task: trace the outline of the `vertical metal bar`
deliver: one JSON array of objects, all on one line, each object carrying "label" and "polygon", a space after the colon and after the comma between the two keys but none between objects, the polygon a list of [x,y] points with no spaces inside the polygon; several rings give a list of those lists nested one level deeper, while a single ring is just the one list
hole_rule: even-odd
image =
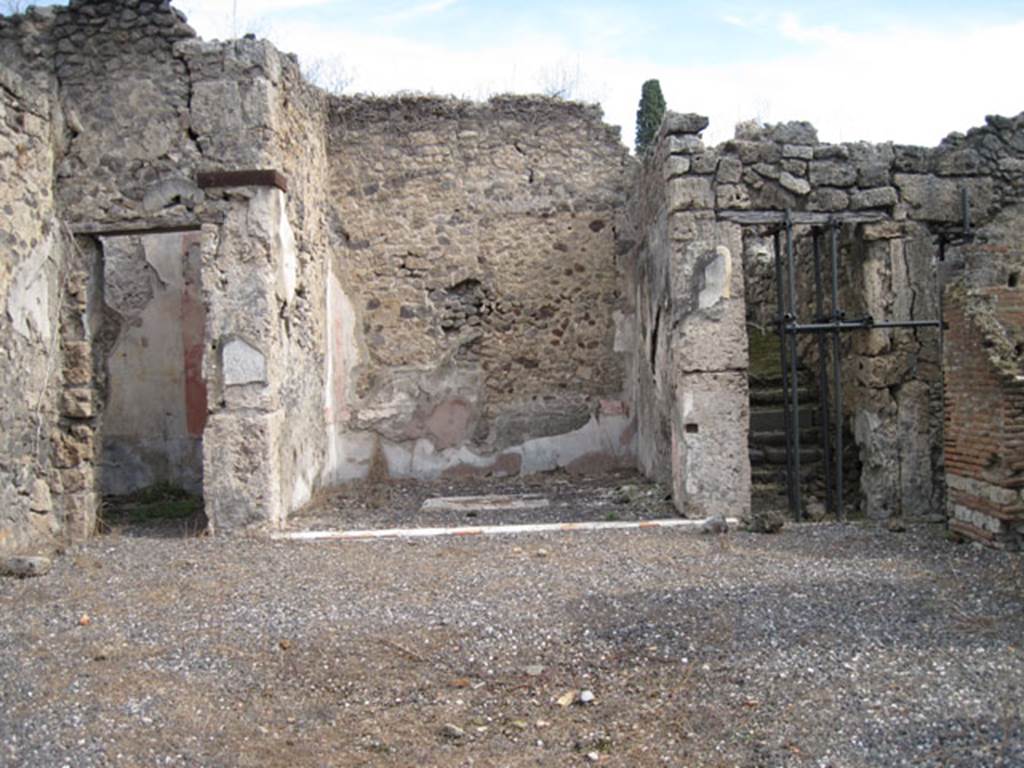
[{"label": "vertical metal bar", "polygon": [[[798,521],[802,518],[801,491],[799,396],[798,364],[797,355],[797,336],[795,332],[788,333],[790,374],[791,412],[790,428],[792,435],[793,509],[794,519]],[[789,308],[788,317],[790,322],[795,324],[797,319],[796,286],[796,270],[791,213],[787,208],[785,216],[786,259],[789,293]]]},{"label": "vertical metal bar", "polygon": [[780,233],[777,229],[774,235],[775,274],[777,307],[777,330],[779,338],[780,360],[780,367],[782,378],[784,427],[786,439],[787,481],[787,489],[788,509],[792,513],[795,507],[793,494],[794,482],[792,467],[792,439],[790,428],[788,366],[786,344],[785,302],[785,284],[783,280]]},{"label": "vertical metal bar", "polygon": [[971,233],[971,220],[970,197],[968,188],[966,186],[961,189],[961,201],[963,224],[963,234],[965,238],[970,237]]},{"label": "vertical metal bar", "polygon": [[[817,333],[818,363],[819,425],[824,473],[825,505],[828,514],[836,514],[831,475],[832,474],[829,427],[829,393],[827,364],[828,346],[824,333]],[[815,228],[812,235],[813,241],[814,275],[815,283],[815,322],[820,323],[825,322],[823,284],[822,280],[821,231]]]},{"label": "vertical metal bar", "polygon": [[838,324],[832,335],[833,366],[835,394],[835,431],[836,439],[835,462],[835,491],[834,496],[838,519],[845,521],[846,515],[843,500],[843,428],[844,424],[843,413],[843,401],[841,371],[841,343],[838,323],[842,318],[842,313],[839,308],[838,298],[839,260],[838,235],[838,223],[833,219],[830,223],[830,246],[831,266],[832,320]]}]

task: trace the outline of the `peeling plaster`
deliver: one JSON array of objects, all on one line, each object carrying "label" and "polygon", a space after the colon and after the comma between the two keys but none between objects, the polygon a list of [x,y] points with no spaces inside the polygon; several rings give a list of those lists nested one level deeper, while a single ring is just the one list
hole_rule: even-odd
[{"label": "peeling plaster", "polygon": [[8,298],[6,310],[11,321],[13,330],[27,339],[31,339],[33,334],[45,341],[49,341],[53,331],[50,320],[50,294],[49,277],[46,267],[55,246],[56,239],[52,231],[42,243],[33,250],[28,258],[15,268]]}]

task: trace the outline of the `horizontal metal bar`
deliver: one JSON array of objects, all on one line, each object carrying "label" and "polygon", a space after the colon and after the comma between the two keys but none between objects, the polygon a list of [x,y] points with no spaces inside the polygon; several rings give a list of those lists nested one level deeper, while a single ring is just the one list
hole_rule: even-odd
[{"label": "horizontal metal bar", "polygon": [[[843,224],[848,223],[871,223],[888,220],[890,216],[881,212],[817,212],[795,211],[790,213],[790,222],[796,225],[825,225],[833,221]],[[781,224],[786,221],[787,211],[755,211],[727,209],[716,212],[719,218],[736,223],[745,224]]]},{"label": "horizontal metal bar", "polygon": [[107,237],[139,236],[195,232],[200,232],[201,228],[198,223],[190,224],[170,224],[162,226],[140,226],[136,228],[128,227],[111,227],[105,228],[101,225],[87,224],[71,227],[72,234],[76,235],[98,237],[102,238]]},{"label": "horizontal metal bar", "polygon": [[942,321],[937,320],[929,320],[925,321],[885,321],[881,322],[859,321],[845,321],[810,323],[804,324],[790,322],[785,324],[785,332],[790,333],[811,333],[839,331],[883,329],[928,327],[941,327]]}]

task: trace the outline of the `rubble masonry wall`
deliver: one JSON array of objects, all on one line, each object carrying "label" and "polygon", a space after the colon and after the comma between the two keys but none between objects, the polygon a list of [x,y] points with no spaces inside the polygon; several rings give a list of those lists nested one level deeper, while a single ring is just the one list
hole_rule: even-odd
[{"label": "rubble masonry wall", "polygon": [[55,150],[49,100],[7,68],[0,66],[0,235],[0,337],[3,341],[0,356],[0,499],[0,553],[28,548],[41,541],[50,541],[63,529],[63,511],[55,501],[61,478],[51,461],[58,431],[58,402],[61,382],[59,324],[65,274],[64,264],[67,242],[56,212],[53,185]]},{"label": "rubble masonry wall", "polygon": [[602,123],[599,109],[554,99],[509,96],[479,104],[436,97],[338,98],[331,101],[329,135],[331,268],[331,316],[339,321],[331,346],[332,471],[337,481],[364,475],[378,451],[392,476],[430,477],[447,474],[511,474],[557,468],[594,471],[633,463],[631,416],[623,398],[623,368],[628,349],[615,344],[624,318],[616,249],[629,158],[615,131]]}]

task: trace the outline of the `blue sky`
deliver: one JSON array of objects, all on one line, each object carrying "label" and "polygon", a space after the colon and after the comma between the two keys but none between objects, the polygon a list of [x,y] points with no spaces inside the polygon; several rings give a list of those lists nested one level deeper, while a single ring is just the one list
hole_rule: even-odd
[{"label": "blue sky", "polygon": [[346,92],[389,93],[402,90],[442,93],[477,99],[504,91],[533,92],[569,88],[571,95],[603,104],[608,122],[622,126],[624,142],[632,144],[635,108],[643,79],[658,77],[671,110],[701,112],[712,119],[705,138],[713,143],[729,138],[738,120],[811,120],[825,141],[884,140],[933,145],[949,132],[980,124],[989,113],[1015,114],[1024,110],[1019,50],[1024,42],[1024,2],[917,2],[785,2],[742,0],[697,3],[662,0],[565,2],[532,0],[387,0],[371,3],[348,0],[236,0],[175,0],[202,36],[221,39],[252,30],[328,72],[351,80]]}]

